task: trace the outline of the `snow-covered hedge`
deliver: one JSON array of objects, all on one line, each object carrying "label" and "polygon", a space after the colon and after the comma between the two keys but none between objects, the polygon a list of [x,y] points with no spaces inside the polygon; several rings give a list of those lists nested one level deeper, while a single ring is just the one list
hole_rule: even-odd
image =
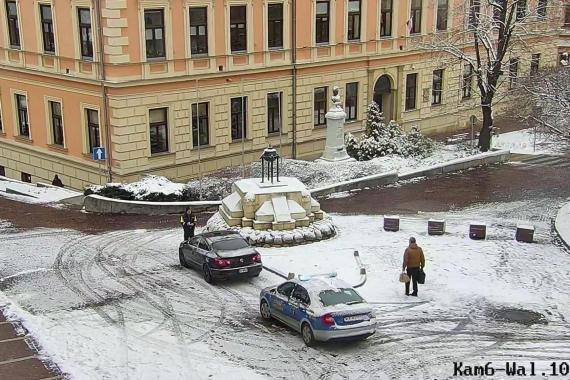
[{"label": "snow-covered hedge", "polygon": [[421,133],[417,127],[413,127],[411,131],[406,134],[396,122],[392,121],[385,123],[381,112],[377,103],[371,102],[368,108],[366,127],[364,135],[359,139],[355,138],[352,134],[348,133],[345,138],[346,142],[346,148],[349,155],[360,161],[367,161],[374,158],[392,155],[397,155],[405,157],[427,157],[435,150],[435,143]]},{"label": "snow-covered hedge", "polygon": [[85,190],[85,195],[95,194],[111,198],[125,200],[133,200],[157,202],[191,201],[204,200],[220,200],[228,193],[231,188],[227,189],[216,184],[216,186],[210,186],[202,189],[202,199],[200,199],[200,185],[194,181],[187,184],[177,183],[171,181],[165,177],[153,175],[147,175],[137,182],[127,184],[115,183],[110,183],[104,186],[91,186]]}]

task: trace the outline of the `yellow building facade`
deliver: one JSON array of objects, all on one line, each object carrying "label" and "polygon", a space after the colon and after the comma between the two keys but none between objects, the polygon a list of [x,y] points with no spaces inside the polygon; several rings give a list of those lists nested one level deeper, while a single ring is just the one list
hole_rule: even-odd
[{"label": "yellow building facade", "polygon": [[[51,180],[57,173],[66,186],[78,189],[109,180],[109,170],[113,182],[138,180],[143,174],[159,174],[180,181],[230,166],[257,160],[261,151],[270,144],[278,148],[283,156],[310,160],[321,155],[325,141],[324,113],[329,109],[333,86],[340,86],[348,117],[346,131],[357,133],[363,131],[367,106],[373,99],[381,104],[386,119],[394,119],[406,128],[416,125],[426,133],[464,128],[470,115],[479,112],[476,92],[465,94],[463,64],[450,65],[441,54],[418,49],[416,42],[464,23],[464,17],[452,11],[460,0],[1,0],[0,16],[0,175],[34,182]],[[530,71],[532,54],[540,54],[540,67],[556,63],[563,27],[554,33],[535,38],[526,50],[520,51],[520,74]],[[548,8],[549,22],[565,25],[558,10]],[[106,147],[107,159],[100,161],[92,159],[94,147]],[[528,8],[538,7],[538,0],[528,1]],[[434,95],[434,84],[441,90]]]}]

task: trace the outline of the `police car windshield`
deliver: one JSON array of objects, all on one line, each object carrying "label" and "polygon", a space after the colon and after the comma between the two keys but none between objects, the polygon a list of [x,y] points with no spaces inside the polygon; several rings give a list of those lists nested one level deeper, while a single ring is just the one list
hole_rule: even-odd
[{"label": "police car windshield", "polygon": [[329,306],[341,304],[353,304],[360,303],[364,302],[363,298],[358,295],[353,289],[349,288],[343,288],[336,290],[327,290],[319,292],[319,297],[324,306]]},{"label": "police car windshield", "polygon": [[244,248],[248,247],[248,245],[246,241],[240,238],[232,238],[230,239],[219,240],[214,242],[213,241],[212,247],[213,245],[214,250],[220,251],[224,251],[235,250]]}]

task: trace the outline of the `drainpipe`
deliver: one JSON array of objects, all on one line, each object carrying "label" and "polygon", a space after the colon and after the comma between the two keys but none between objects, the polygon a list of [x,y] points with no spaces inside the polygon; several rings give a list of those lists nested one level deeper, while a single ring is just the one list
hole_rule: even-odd
[{"label": "drainpipe", "polygon": [[103,99],[103,113],[102,117],[103,123],[103,129],[105,133],[105,141],[107,157],[106,161],[109,178],[109,182],[112,182],[112,151],[110,131],[109,124],[110,126],[110,120],[107,88],[105,84],[106,78],[104,55],[103,33],[101,9],[101,0],[94,0],[92,5],[96,15],[98,36],[97,40],[99,61],[99,69],[101,92]]},{"label": "drainpipe", "polygon": [[297,158],[297,145],[296,141],[297,129],[297,78],[296,55],[297,51],[296,40],[296,0],[292,0],[292,10],[291,25],[292,35],[291,37],[292,53],[291,57],[292,61],[292,101],[293,105],[292,112],[292,158],[295,159]]}]

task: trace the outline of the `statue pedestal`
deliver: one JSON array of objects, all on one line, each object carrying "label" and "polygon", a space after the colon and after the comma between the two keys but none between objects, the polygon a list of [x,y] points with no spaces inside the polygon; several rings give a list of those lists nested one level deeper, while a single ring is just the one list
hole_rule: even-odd
[{"label": "statue pedestal", "polygon": [[346,151],[344,139],[344,125],[346,114],[343,109],[335,105],[334,105],[325,116],[327,125],[326,140],[326,145],[323,154],[318,161],[334,162],[347,161],[355,161],[355,159],[349,156]]}]

